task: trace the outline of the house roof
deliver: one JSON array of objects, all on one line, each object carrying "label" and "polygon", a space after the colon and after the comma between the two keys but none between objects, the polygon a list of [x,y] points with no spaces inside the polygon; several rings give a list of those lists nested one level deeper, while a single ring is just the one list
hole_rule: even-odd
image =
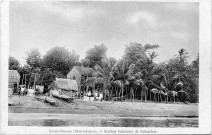
[{"label": "house roof", "polygon": [[83,67],[75,66],[72,68],[76,68],[79,72],[81,75],[89,76],[93,76],[92,75],[94,71],[92,68]]},{"label": "house roof", "polygon": [[53,86],[54,86],[59,89],[71,90],[78,91],[78,86],[76,80],[67,79],[61,78],[55,78],[57,79],[53,82]]},{"label": "house roof", "polygon": [[17,79],[19,82],[20,78],[20,74],[16,71],[18,70],[9,70],[9,80],[15,82],[17,82]]}]

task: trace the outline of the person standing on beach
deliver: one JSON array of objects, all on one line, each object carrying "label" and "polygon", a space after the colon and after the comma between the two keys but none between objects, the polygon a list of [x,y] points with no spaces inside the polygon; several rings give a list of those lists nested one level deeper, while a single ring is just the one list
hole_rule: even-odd
[{"label": "person standing on beach", "polygon": [[102,91],[99,96],[100,101],[102,102],[103,96]]},{"label": "person standing on beach", "polygon": [[91,96],[91,91],[89,91],[88,93],[89,101]]}]

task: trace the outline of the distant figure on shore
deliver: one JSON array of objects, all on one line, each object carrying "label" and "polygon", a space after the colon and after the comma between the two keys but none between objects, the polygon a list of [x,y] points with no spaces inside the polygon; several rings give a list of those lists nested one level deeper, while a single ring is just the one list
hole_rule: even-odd
[{"label": "distant figure on shore", "polygon": [[24,90],[25,92],[25,87],[23,87],[25,86],[21,87],[21,95],[25,95]]},{"label": "distant figure on shore", "polygon": [[98,92],[96,90],[95,94],[94,98],[95,96],[95,102],[97,100],[98,96]]},{"label": "distant figure on shore", "polygon": [[89,101],[91,96],[91,91],[89,91],[88,93]]},{"label": "distant figure on shore", "polygon": [[99,96],[100,101],[102,102],[103,97],[103,93],[101,92]]}]

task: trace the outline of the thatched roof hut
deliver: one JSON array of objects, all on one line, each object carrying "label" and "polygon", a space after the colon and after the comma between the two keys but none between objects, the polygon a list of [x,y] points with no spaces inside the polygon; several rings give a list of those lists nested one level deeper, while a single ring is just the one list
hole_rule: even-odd
[{"label": "thatched roof hut", "polygon": [[59,89],[71,91],[71,90],[74,91],[78,91],[78,86],[76,80],[67,79],[61,78],[56,78],[56,80],[50,84],[49,89]]},{"label": "thatched roof hut", "polygon": [[52,90],[57,90],[61,93],[59,94],[66,95],[72,97],[77,95],[78,90],[78,86],[76,80],[67,79],[61,78],[56,78],[56,80],[49,85],[49,89]]},{"label": "thatched roof hut", "polygon": [[18,70],[9,70],[9,78],[8,87],[10,88],[14,88],[15,83],[18,87],[20,80],[20,74],[16,71]]}]

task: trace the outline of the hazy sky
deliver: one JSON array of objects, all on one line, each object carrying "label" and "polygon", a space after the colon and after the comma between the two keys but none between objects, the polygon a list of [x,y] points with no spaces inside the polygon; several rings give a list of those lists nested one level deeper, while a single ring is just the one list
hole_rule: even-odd
[{"label": "hazy sky", "polygon": [[108,47],[107,55],[120,59],[128,42],[137,42],[143,45],[147,44],[156,44],[161,45],[159,49],[155,50],[159,55],[156,61],[164,61],[172,57],[177,54],[179,49],[184,48],[189,52],[190,60],[194,60],[199,52],[199,7],[198,3],[176,3],[154,2],[85,2],[10,2],[10,56],[16,57],[22,64],[25,63],[26,52],[33,48],[38,48],[43,55],[51,48],[55,46],[64,46],[71,51],[74,50],[80,55],[80,59],[83,59],[87,50],[95,45],[103,43]]}]

